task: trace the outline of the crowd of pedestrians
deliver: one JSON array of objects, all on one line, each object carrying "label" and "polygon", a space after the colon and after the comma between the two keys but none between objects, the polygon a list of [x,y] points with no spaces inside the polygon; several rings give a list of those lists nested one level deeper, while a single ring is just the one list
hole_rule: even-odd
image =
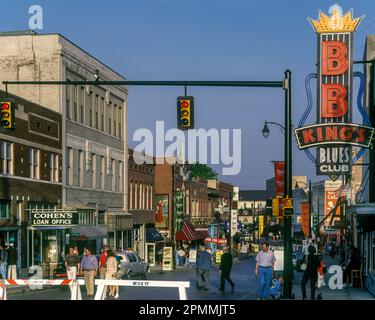
[{"label": "crowd of pedestrians", "polygon": [[[84,276],[87,295],[87,297],[94,297],[94,289],[95,279],[98,275],[102,279],[108,279],[110,280],[117,279],[119,263],[115,256],[115,254],[107,244],[102,251],[98,258],[94,255],[92,253],[91,249],[85,247],[82,258],[80,261],[78,250],[75,246],[69,249],[69,253],[65,258],[65,264],[67,271],[67,278],[74,280],[79,276]],[[119,286],[107,286],[104,294],[117,299],[119,298]]]},{"label": "crowd of pedestrians", "polygon": [[13,243],[9,243],[9,248],[4,244],[0,246],[0,274],[2,279],[17,279],[17,264],[18,254],[16,248],[15,248]]}]

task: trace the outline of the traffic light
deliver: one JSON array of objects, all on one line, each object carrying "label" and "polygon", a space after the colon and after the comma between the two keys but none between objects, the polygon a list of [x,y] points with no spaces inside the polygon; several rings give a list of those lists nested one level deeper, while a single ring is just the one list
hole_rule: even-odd
[{"label": "traffic light", "polygon": [[14,102],[9,100],[5,100],[7,101],[1,101],[0,106],[0,128],[7,129],[12,129],[15,127],[14,114]]},{"label": "traffic light", "polygon": [[177,127],[182,130],[193,129],[194,127],[194,98],[191,96],[179,96],[177,99]]}]

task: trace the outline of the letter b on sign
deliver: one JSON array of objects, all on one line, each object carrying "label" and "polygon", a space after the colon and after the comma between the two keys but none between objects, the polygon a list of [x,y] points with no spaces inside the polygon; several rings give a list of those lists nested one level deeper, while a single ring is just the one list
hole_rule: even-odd
[{"label": "letter b on sign", "polygon": [[348,107],[346,99],[347,91],[343,85],[339,84],[322,84],[321,88],[322,92],[322,96],[321,115],[322,118],[333,118],[340,117],[344,116],[347,112]]},{"label": "letter b on sign", "polygon": [[323,41],[322,44],[322,75],[326,76],[331,75],[340,75],[344,73],[348,70],[349,63],[346,55],[347,53],[347,49],[345,44],[339,41]]}]

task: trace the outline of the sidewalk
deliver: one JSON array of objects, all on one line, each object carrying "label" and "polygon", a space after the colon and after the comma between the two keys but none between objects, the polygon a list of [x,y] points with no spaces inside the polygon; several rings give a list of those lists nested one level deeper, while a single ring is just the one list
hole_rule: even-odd
[{"label": "sidewalk", "polygon": [[[324,256],[323,260],[327,267],[327,272],[325,275],[325,285],[320,291],[322,295],[323,300],[375,300],[375,297],[370,294],[365,288],[355,288],[345,287],[347,288],[333,290],[328,287],[328,283],[330,275],[328,272],[329,267],[333,265],[339,265],[339,259],[337,255],[335,259],[329,256]],[[295,300],[301,300],[302,298],[301,281],[303,272],[295,272],[295,278],[293,282],[293,292],[295,296]],[[310,283],[309,281],[306,287],[307,299],[311,298],[310,297]],[[316,291],[317,296],[318,291]]]}]

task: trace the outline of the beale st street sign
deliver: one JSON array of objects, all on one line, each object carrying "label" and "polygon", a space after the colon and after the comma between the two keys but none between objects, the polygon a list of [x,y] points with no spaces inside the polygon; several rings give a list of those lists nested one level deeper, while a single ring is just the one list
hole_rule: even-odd
[{"label": "beale st street sign", "polygon": [[[352,147],[370,148],[374,137],[374,129],[368,125],[352,124],[353,70],[353,34],[363,17],[353,19],[353,9],[344,14],[340,6],[334,4],[330,9],[330,17],[320,11],[318,21],[308,18],[317,35],[318,41],[318,55],[317,72],[314,76],[317,80],[317,123],[313,125],[301,126],[306,119],[311,109],[300,123],[300,127],[294,130],[298,146],[301,150],[316,146],[316,175],[328,175],[332,180],[336,180],[340,175],[346,176],[350,174],[352,162]],[[310,152],[310,159],[315,157]],[[308,85],[305,90],[310,90]]]}]

